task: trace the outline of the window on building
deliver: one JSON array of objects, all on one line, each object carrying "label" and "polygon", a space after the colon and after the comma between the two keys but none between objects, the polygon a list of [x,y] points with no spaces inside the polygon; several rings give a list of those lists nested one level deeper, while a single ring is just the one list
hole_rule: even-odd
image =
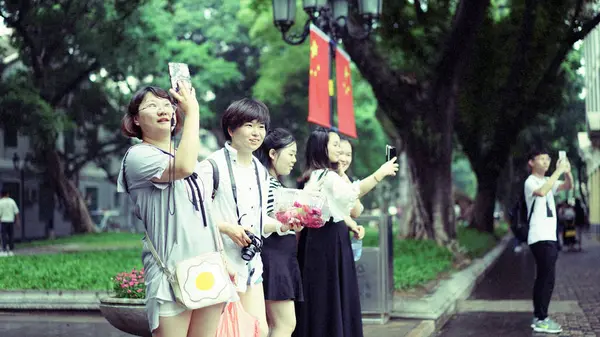
[{"label": "window on building", "polygon": [[7,147],[18,147],[18,134],[17,129],[13,127],[9,127],[4,129],[4,146]]},{"label": "window on building", "polygon": [[86,187],[85,192],[85,201],[88,207],[88,211],[93,211],[98,210],[98,188],[96,187]]}]

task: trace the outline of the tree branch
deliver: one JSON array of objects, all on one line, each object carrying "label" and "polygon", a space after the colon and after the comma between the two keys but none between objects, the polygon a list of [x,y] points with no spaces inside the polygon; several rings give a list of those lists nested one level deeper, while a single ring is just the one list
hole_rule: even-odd
[{"label": "tree branch", "polygon": [[448,38],[440,60],[436,68],[435,73],[437,77],[434,83],[434,88],[433,92],[437,92],[440,87],[451,86],[453,81],[460,75],[466,59],[469,54],[478,29],[489,5],[489,0],[461,0],[454,20],[453,27]]},{"label": "tree branch", "polygon": [[86,164],[92,161],[97,158],[105,157],[119,152],[126,148],[128,144],[126,140],[119,136],[110,141],[105,142],[101,144],[99,149],[95,151],[87,151],[83,154],[77,155],[70,159],[71,163],[66,163],[67,171],[66,175],[70,177],[71,176],[82,169]]},{"label": "tree branch", "polygon": [[[576,30],[578,18],[583,6],[583,0],[578,0],[568,29],[569,35],[564,39],[535,88],[529,99],[519,107],[506,107],[505,110],[515,109],[520,116],[517,118],[508,119],[503,126],[503,132],[498,132],[495,136],[495,144],[502,143],[502,138],[515,138],[522,129],[519,125],[526,125],[531,122],[544,104],[547,104],[547,98],[545,94],[548,88],[556,82],[560,67],[574,43],[583,38],[600,22],[600,13],[584,24],[580,30]],[[487,159],[492,159],[494,155],[491,150]]]},{"label": "tree branch", "polygon": [[414,2],[413,2],[417,20],[419,23],[424,24],[426,23],[425,12],[422,10],[421,5],[421,1],[419,0],[414,0]]},{"label": "tree branch", "polygon": [[13,20],[5,15],[0,10],[0,15],[4,20],[7,26],[14,28],[18,34],[22,37],[25,44],[30,50],[30,59],[32,67],[34,72],[34,76],[36,80],[41,80],[43,77],[42,68],[39,63],[38,55],[38,51],[36,46],[32,38],[28,33],[25,28],[22,24],[22,20],[29,10],[28,3],[27,1],[22,1],[19,10],[19,15],[17,20]]},{"label": "tree branch", "polygon": [[56,107],[64,97],[66,95],[74,89],[78,85],[90,75],[93,71],[97,70],[100,66],[99,60],[96,60],[90,64],[87,69],[86,69],[79,74],[68,84],[63,88],[58,93],[54,95],[50,101],[50,105],[53,107]]},{"label": "tree branch", "polygon": [[[581,30],[574,32],[569,40],[572,44],[586,37],[600,22],[600,13],[599,13],[581,26]],[[570,30],[573,31],[574,29]]]},{"label": "tree branch", "polygon": [[571,49],[574,43],[586,37],[600,22],[600,13],[595,16],[591,19],[583,24],[580,29],[576,29],[578,17],[583,5],[583,0],[578,0],[577,6],[569,28],[570,35],[565,38],[551,62],[546,69],[532,96],[533,100],[533,105],[538,105],[541,103],[534,103],[542,97],[537,95],[541,95],[549,85],[553,84],[557,77],[561,65]]},{"label": "tree branch", "polygon": [[[418,111],[415,91],[419,91],[419,85],[415,79],[390,70],[388,63],[377,50],[374,42],[370,39],[358,40],[347,38],[344,41],[344,48],[349,54],[364,78],[371,84],[373,90],[382,109],[388,113],[388,115],[395,125],[404,125],[407,121],[401,121],[401,117],[412,118],[408,115],[413,112]],[[401,112],[394,115],[389,114],[392,111]],[[407,109],[405,111],[401,111],[402,107]]]},{"label": "tree branch", "polygon": [[463,152],[468,156],[470,163],[476,163],[480,158],[481,153],[481,149],[480,139],[482,139],[481,134],[481,128],[477,128],[476,130],[469,129],[463,118],[460,117],[460,111],[454,120],[455,132],[464,150]]},{"label": "tree branch", "polygon": [[100,169],[104,170],[107,176],[107,180],[114,184],[117,184],[118,174],[112,174],[110,171],[110,169],[108,163],[101,163],[99,166]]},{"label": "tree branch", "polygon": [[[512,97],[520,87],[528,65],[527,59],[528,61],[527,55],[531,46],[536,18],[535,10],[537,6],[537,0],[526,0],[523,15],[520,34],[517,44],[517,48],[515,51],[514,58],[509,75],[505,84],[505,95],[507,98]],[[510,99],[505,101],[505,106],[512,103]]]}]

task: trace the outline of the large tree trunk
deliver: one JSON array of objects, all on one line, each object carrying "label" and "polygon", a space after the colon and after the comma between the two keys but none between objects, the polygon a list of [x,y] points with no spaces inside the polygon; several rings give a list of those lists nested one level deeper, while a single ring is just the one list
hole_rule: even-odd
[{"label": "large tree trunk", "polygon": [[53,189],[62,202],[65,208],[71,222],[74,233],[88,233],[94,231],[94,226],[84,199],[75,184],[65,176],[64,169],[57,151],[53,148],[44,150],[44,156],[47,169],[47,173],[49,180],[53,185]]},{"label": "large tree trunk", "polygon": [[411,179],[413,183],[412,203],[412,215],[410,221],[410,235],[419,238],[428,238],[434,240],[439,244],[448,246],[456,237],[452,192],[453,187],[451,173],[452,152],[453,118],[455,111],[456,86],[441,86],[430,91],[427,96],[434,99],[423,102],[421,114],[417,123],[421,127],[403,131],[411,134],[405,141]]},{"label": "large tree trunk", "polygon": [[495,205],[497,188],[498,175],[494,174],[486,174],[484,175],[477,175],[478,187],[470,226],[479,230],[491,233],[494,233],[494,219],[493,217]]},{"label": "large tree trunk", "polygon": [[418,168],[414,161],[410,160],[410,174],[413,187],[411,195],[411,215],[409,219],[409,232],[408,237],[420,239],[430,239],[434,240],[440,244],[446,244],[451,240],[455,238],[455,232],[453,212],[451,185],[448,181],[442,178],[445,174],[443,167],[434,168]]}]

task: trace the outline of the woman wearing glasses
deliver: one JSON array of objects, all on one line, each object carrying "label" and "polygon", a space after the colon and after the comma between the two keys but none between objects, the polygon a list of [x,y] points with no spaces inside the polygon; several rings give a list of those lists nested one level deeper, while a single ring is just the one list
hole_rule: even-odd
[{"label": "woman wearing glasses", "polygon": [[[185,83],[179,83],[179,93],[172,89],[168,92],[158,87],[146,87],[137,92],[131,100],[127,112],[122,121],[122,131],[125,136],[142,140],[140,144],[131,147],[123,159],[118,181],[118,190],[129,194],[133,202],[135,215],[143,221],[147,233],[142,253],[146,290],[146,309],[151,331],[154,337],[215,337],[219,319],[225,303],[218,304],[194,310],[190,310],[177,303],[166,274],[161,268],[163,263],[172,274],[178,262],[217,250],[216,240],[220,240],[216,226],[206,214],[205,205],[206,196],[199,187],[204,184],[196,177],[197,155],[200,149],[199,136],[199,108],[194,89]],[[183,129],[179,148],[175,151],[172,135]],[[237,300],[233,284],[229,284],[232,300]],[[185,114],[185,125],[182,120]],[[152,248],[157,252],[155,257]]]}]

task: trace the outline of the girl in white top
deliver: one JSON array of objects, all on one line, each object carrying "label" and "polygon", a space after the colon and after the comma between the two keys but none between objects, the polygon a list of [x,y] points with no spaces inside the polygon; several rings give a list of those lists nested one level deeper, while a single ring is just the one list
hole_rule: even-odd
[{"label": "girl in white top", "polygon": [[[395,176],[399,168],[398,164],[396,163],[397,159],[393,158],[389,161],[385,163],[374,173],[366,179],[353,181],[348,175],[347,173],[352,162],[353,149],[349,140],[344,138],[345,139],[341,139],[340,146],[341,152],[340,152],[338,172],[345,181],[349,183],[358,183],[360,187],[360,197],[361,197],[373,189],[381,179],[381,177],[391,176]],[[356,218],[360,216],[365,208],[358,199],[355,206],[351,211],[350,217],[346,218],[345,221],[349,223],[353,223],[352,218]]]},{"label": "girl in white top", "polygon": [[[131,147],[123,159],[118,181],[118,190],[127,192],[133,201],[136,216],[142,220],[147,231],[142,256],[145,273],[146,295],[146,309],[151,331],[154,337],[215,337],[218,322],[225,303],[194,310],[190,310],[177,303],[166,275],[161,270],[158,262],[150,252],[149,245],[153,245],[164,264],[174,273],[177,262],[216,250],[215,239],[219,239],[216,226],[205,213],[207,195],[200,190],[201,180],[197,180],[197,156],[200,150],[199,133],[199,108],[194,89],[184,82],[179,84],[179,93],[171,88],[170,93],[178,102],[177,108],[173,99],[165,90],[155,87],[146,87],[134,94],[122,123],[122,131],[127,136],[141,139],[142,143]],[[176,156],[172,136],[182,129],[183,131]],[[231,283],[232,300],[237,300],[235,289]]]},{"label": "girl in white top", "polygon": [[[311,188],[322,180],[321,192],[327,199],[327,204],[331,217],[322,228],[305,228],[300,234],[298,257],[302,278],[304,302],[296,302],[297,325],[293,336],[300,337],[326,336],[331,337],[363,337],[362,320],[358,290],[358,284],[354,260],[350,242],[350,230],[361,240],[364,235],[364,227],[354,224],[349,224],[344,221],[355,206],[362,189],[360,184],[350,184],[337,173],[340,151],[340,136],[334,132],[319,128],[311,133],[307,142],[306,157],[306,170],[303,176],[307,187]],[[372,175],[369,179],[375,183],[384,177]]]}]

